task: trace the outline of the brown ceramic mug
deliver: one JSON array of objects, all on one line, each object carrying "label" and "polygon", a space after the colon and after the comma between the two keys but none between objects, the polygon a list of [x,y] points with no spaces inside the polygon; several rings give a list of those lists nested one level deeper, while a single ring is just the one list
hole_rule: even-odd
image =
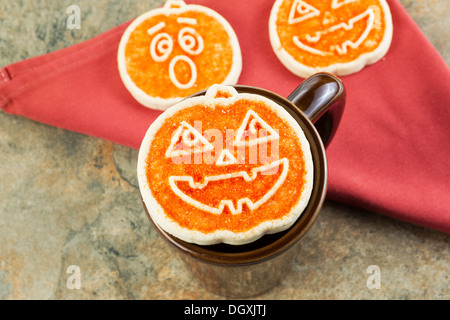
[{"label": "brown ceramic mug", "polygon": [[[267,234],[252,243],[237,246],[228,244],[200,245],[183,241],[169,234],[153,221],[145,205],[145,209],[154,226],[180,259],[193,274],[196,279],[209,291],[226,297],[237,298],[256,296],[270,289],[279,283],[282,277],[290,267],[300,247],[300,240],[310,228],[318,216],[326,195],[328,171],[325,148],[329,144],[337,129],[344,109],[345,101],[345,90],[341,81],[334,76],[326,73],[318,73],[305,80],[287,99],[267,90],[248,86],[234,86],[239,93],[248,93],[260,95],[272,100],[287,110],[300,126],[309,142],[313,159],[314,171],[313,189],[308,205],[293,226],[284,231],[272,234]],[[202,91],[193,96],[204,95],[206,91]]]}]

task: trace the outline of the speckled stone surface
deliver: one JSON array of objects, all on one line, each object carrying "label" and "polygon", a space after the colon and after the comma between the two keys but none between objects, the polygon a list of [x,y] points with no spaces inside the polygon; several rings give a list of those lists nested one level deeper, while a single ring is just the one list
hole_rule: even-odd
[{"label": "speckled stone surface", "polygon": [[[141,205],[135,172],[137,151],[102,140],[66,131],[0,112],[0,299],[222,299],[199,286],[181,263],[172,254],[149,222]],[[300,254],[280,285],[257,298],[270,299],[450,299],[450,235],[392,219],[382,215],[327,200],[316,223],[304,239]],[[67,9],[73,2],[48,0],[33,1],[19,0],[0,0],[0,66],[54,51],[86,40],[161,4],[162,0],[130,1],[106,0],[79,0],[76,4],[81,8],[82,26],[80,30],[66,29]],[[404,6],[445,60],[450,64],[450,0],[400,0]],[[367,267],[378,265],[381,271],[381,289],[367,288]],[[78,266],[81,273],[81,286],[79,290],[69,289],[67,268],[72,265]]]}]

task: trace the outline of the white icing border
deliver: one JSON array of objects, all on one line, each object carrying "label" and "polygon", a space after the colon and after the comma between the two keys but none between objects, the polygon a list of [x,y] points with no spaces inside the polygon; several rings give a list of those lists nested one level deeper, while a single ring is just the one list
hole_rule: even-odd
[{"label": "white icing border", "polygon": [[[300,63],[296,60],[282,47],[276,28],[276,22],[279,9],[284,0],[276,0],[272,8],[269,20],[269,34],[272,47],[275,53],[281,62],[286,68],[299,77],[306,78],[318,72],[326,72],[341,76],[348,75],[360,71],[366,66],[375,63],[385,56],[390,47],[393,34],[393,27],[392,18],[389,6],[385,0],[378,0],[381,6],[385,21],[385,32],[382,40],[378,47],[373,52],[368,52],[363,54],[355,60],[347,63],[338,63],[330,65],[326,67],[310,67]],[[339,8],[343,4],[352,2],[354,1],[345,1],[339,4],[336,2]]]},{"label": "white icing border", "polygon": [[[196,97],[184,100],[175,105],[167,110],[156,119],[149,128],[142,142],[139,152],[138,158],[137,173],[141,195],[147,209],[153,221],[170,234],[185,241],[202,245],[209,245],[223,242],[234,245],[240,245],[253,242],[265,234],[279,232],[288,229],[296,222],[308,204],[313,188],[314,170],[310,145],[300,126],[286,110],[271,100],[259,95],[243,93],[239,95],[233,87],[218,85],[213,85],[207,92],[205,96]],[[212,233],[204,233],[183,228],[166,216],[163,209],[153,196],[147,182],[146,171],[146,162],[154,137],[166,120],[181,110],[199,104],[213,108],[217,105],[231,105],[238,99],[244,99],[257,102],[262,101],[288,123],[300,141],[304,156],[306,173],[306,182],[304,190],[297,203],[290,213],[279,219],[265,222],[245,232],[236,233],[228,230],[218,230]],[[214,98],[219,90],[226,93],[233,93],[234,95],[228,98]]]},{"label": "white icing border", "polygon": [[[135,19],[128,27],[125,31],[120,42],[117,56],[119,73],[122,80],[125,86],[131,94],[139,103],[148,108],[160,110],[165,110],[186,97],[180,97],[164,99],[164,98],[150,96],[137,86],[128,74],[126,66],[125,48],[131,34],[142,22],[156,15],[163,14],[168,15],[172,13],[181,14],[188,11],[196,11],[201,12],[210,16],[217,20],[223,27],[229,36],[233,54],[233,58],[231,70],[222,84],[227,85],[231,85],[236,84],[240,76],[242,69],[242,55],[238,39],[233,29],[226,19],[215,11],[205,6],[189,4],[185,4],[184,1],[174,0],[168,0],[164,6],[147,12]],[[172,9],[172,5],[180,6]]]}]

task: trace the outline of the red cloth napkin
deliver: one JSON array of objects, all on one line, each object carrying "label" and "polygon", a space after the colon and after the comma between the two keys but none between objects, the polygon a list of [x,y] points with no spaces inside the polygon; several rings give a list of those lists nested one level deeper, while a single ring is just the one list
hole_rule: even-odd
[{"label": "red cloth napkin", "polygon": [[[393,17],[394,33],[392,45],[385,58],[353,75],[342,77],[348,96],[346,110],[339,130],[328,150],[330,176],[328,198],[371,210],[413,223],[450,233],[450,95],[450,72],[445,62],[428,41],[397,0],[388,0]],[[116,56],[118,45],[127,23],[83,43],[53,53],[20,62],[0,69],[0,106],[6,112],[23,116],[51,125],[105,139],[137,149],[148,127],[160,113],[140,106],[125,89],[118,74]],[[234,0],[224,1],[198,0],[187,2],[205,5],[217,11],[229,21],[238,35],[243,55],[243,69],[239,84],[258,86],[287,96],[303,81],[286,70],[277,59],[270,45],[268,33],[268,20],[273,1],[250,0],[246,1]]]}]

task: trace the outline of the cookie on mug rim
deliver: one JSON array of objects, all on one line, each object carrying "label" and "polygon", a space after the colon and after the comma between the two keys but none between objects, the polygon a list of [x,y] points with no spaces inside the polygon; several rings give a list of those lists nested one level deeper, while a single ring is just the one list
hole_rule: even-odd
[{"label": "cookie on mug rim", "polygon": [[204,245],[223,243],[238,245],[250,243],[267,234],[280,232],[289,228],[296,222],[308,204],[313,188],[314,170],[309,142],[300,126],[285,109],[273,101],[256,94],[239,93],[231,86],[213,85],[205,95],[186,99],[165,111],[148,129],[139,152],[137,173],[141,194],[147,211],[155,223],[170,234],[184,241]]}]

